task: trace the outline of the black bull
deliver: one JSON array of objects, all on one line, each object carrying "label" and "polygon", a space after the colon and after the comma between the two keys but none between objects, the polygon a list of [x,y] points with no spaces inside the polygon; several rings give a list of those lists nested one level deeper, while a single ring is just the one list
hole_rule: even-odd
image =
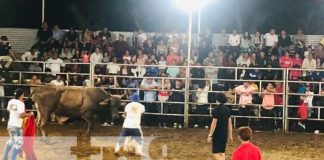
[{"label": "black bull", "polygon": [[54,86],[50,86],[41,87],[35,90],[32,94],[37,112],[37,119],[36,124],[41,131],[42,135],[46,136],[45,126],[49,119],[51,114],[54,113],[58,122],[62,123],[69,117],[73,117],[82,118],[87,124],[87,129],[86,134],[89,134],[92,128],[94,112],[101,107],[112,107],[111,110],[113,115],[118,114],[118,109],[121,105],[121,97],[123,96],[112,95],[101,88],[70,87]]}]

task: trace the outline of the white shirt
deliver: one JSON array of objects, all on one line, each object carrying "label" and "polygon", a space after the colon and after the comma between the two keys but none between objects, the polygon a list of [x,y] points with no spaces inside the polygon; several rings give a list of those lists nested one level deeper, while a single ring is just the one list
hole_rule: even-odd
[{"label": "white shirt", "polygon": [[50,83],[51,85],[60,86],[64,86],[64,81],[61,80],[59,81],[55,79],[56,80],[52,80]]},{"label": "white shirt", "polygon": [[101,63],[103,58],[103,55],[100,53],[95,53],[95,52],[91,54],[90,58],[90,62],[93,63]]},{"label": "white shirt", "polygon": [[160,71],[161,70],[162,70],[166,69],[166,61],[159,61],[158,63]]},{"label": "white shirt", "polygon": [[200,105],[207,104],[208,102],[208,97],[209,85],[206,85],[203,89],[199,88],[197,91],[197,95],[198,99],[197,101],[198,105]]},{"label": "white shirt", "polygon": [[302,68],[305,69],[316,69],[316,61],[317,60],[313,59],[310,61],[307,59],[309,58],[304,58],[302,65]]},{"label": "white shirt", "polygon": [[137,35],[138,41],[140,44],[143,44],[145,40],[146,42],[147,38],[147,35],[144,33],[140,33],[142,34]]},{"label": "white shirt", "polygon": [[55,74],[58,73],[60,73],[61,66],[62,67],[66,66],[65,65],[62,59],[58,58],[54,60],[54,59],[51,58],[46,61],[47,62],[46,67],[51,69],[51,72]]},{"label": "white shirt", "polygon": [[20,114],[25,112],[25,105],[22,101],[15,99],[11,99],[8,103],[7,109],[10,113],[8,124],[8,128],[9,126],[21,128],[22,127],[23,119],[24,118],[20,118]]},{"label": "white shirt", "polygon": [[125,107],[125,110],[126,116],[125,120],[123,124],[123,128],[140,128],[141,119],[141,115],[145,112],[145,107],[141,103],[135,102],[130,102],[132,103],[128,103]]},{"label": "white shirt", "polygon": [[237,33],[236,35],[230,34],[229,37],[229,45],[232,46],[239,46],[240,42],[240,37]]},{"label": "white shirt", "polygon": [[28,52],[26,52],[21,56],[21,60],[24,61],[31,61],[36,58],[37,58],[37,54],[35,53],[33,56],[29,50]]},{"label": "white shirt", "polygon": [[109,63],[106,68],[108,69],[108,73],[111,74],[117,74],[120,70],[120,66],[118,64],[114,63]]},{"label": "white shirt", "polygon": [[64,36],[64,32],[60,29],[58,30],[53,30],[53,39],[54,39],[60,42],[62,41]]},{"label": "white shirt", "polygon": [[278,36],[274,34],[274,35],[269,34],[271,33],[266,33],[264,36],[265,41],[265,45],[269,47],[273,46],[275,43],[276,42],[278,42]]}]

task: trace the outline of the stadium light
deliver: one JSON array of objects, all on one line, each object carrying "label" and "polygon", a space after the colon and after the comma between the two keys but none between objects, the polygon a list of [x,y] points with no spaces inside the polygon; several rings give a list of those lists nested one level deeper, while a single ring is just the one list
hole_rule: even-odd
[{"label": "stadium light", "polygon": [[188,12],[192,12],[200,10],[202,8],[208,4],[211,0],[173,0],[174,5],[179,8]]},{"label": "stadium light", "polygon": [[192,37],[192,13],[196,11],[199,11],[212,0],[172,0],[175,6],[187,12],[188,14],[189,19],[187,20],[189,21],[188,26],[188,48],[187,59],[186,74],[185,93],[185,101],[186,103],[184,109],[184,127],[187,128],[188,128],[189,120],[189,103],[188,105],[189,97],[189,85],[190,71],[191,53],[191,49],[192,43],[191,45]]}]

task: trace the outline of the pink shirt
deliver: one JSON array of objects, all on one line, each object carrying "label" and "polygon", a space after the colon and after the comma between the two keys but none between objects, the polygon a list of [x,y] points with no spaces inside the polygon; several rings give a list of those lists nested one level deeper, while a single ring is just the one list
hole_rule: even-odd
[{"label": "pink shirt", "polygon": [[252,104],[252,94],[254,91],[254,89],[250,86],[246,87],[248,88],[244,87],[244,85],[241,85],[235,88],[235,92],[240,95],[239,104],[242,105]]},{"label": "pink shirt", "polygon": [[174,54],[172,55],[170,54],[166,56],[166,64],[168,65],[172,65],[174,60],[175,61],[176,61],[177,64],[181,63],[180,62],[180,56],[176,55],[178,54]]},{"label": "pink shirt", "polygon": [[299,65],[299,69],[302,65],[303,60],[300,58],[294,58],[292,59],[293,61],[293,66],[297,65],[298,67]]}]

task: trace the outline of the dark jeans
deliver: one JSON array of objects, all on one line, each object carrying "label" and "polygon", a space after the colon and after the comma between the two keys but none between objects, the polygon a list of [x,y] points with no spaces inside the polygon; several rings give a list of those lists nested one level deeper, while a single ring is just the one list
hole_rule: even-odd
[{"label": "dark jeans", "polygon": [[240,46],[229,46],[229,53],[240,53]]},{"label": "dark jeans", "polygon": [[143,139],[141,130],[138,128],[122,128],[122,130],[120,134],[120,137],[118,138],[118,142],[117,144],[118,148],[122,146],[124,143],[126,137],[130,136],[135,139],[136,142],[140,145],[144,144],[143,143]]},{"label": "dark jeans", "polygon": [[[268,131],[270,131],[274,129],[274,119],[270,118],[271,119],[266,118],[262,118],[261,120],[261,124],[264,129]],[[273,110],[269,110],[265,109],[262,108],[261,112],[261,116],[264,117],[274,117],[274,112]]]},{"label": "dark jeans", "polygon": [[[244,126],[249,126],[249,118],[241,117],[243,118],[239,117],[241,118],[237,118],[236,121],[236,128],[238,128]],[[241,107],[239,107],[238,116],[251,116],[251,110],[249,106],[245,106],[245,108]]]}]

